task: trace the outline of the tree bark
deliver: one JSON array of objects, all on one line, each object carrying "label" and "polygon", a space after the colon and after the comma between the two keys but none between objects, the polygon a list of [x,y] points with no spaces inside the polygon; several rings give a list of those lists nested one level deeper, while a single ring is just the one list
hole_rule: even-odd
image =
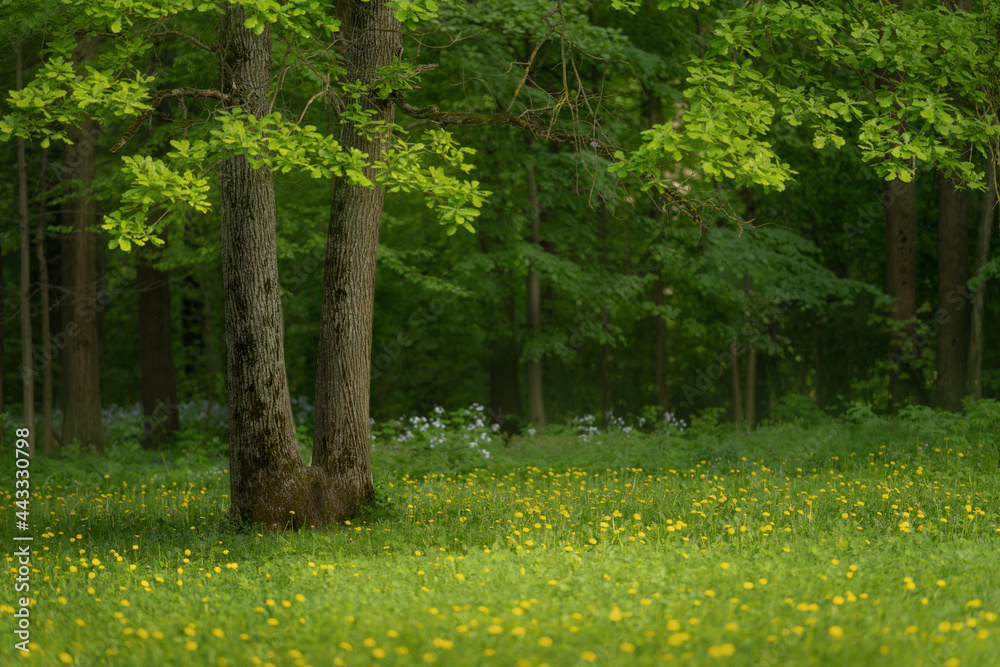
[{"label": "tree bark", "polygon": [[[546,427],[543,388],[542,364],[540,358],[528,359],[525,366],[528,383],[529,416],[534,427],[540,430]],[[526,282],[528,338],[539,335],[541,327],[541,299],[540,274],[533,264],[529,268]],[[527,178],[528,194],[528,212],[530,217],[532,239],[535,244],[540,246],[541,209],[534,166],[528,168]]]},{"label": "tree bark", "polygon": [[897,179],[885,182],[886,218],[886,292],[894,300],[891,317],[894,323],[908,323],[891,332],[889,341],[890,359],[893,365],[889,387],[893,407],[898,408],[908,403],[921,402],[923,395],[922,382],[911,362],[919,357],[920,352],[915,336],[917,264],[918,194],[915,179],[908,183]]},{"label": "tree bark", "polygon": [[[28,456],[34,456],[35,450],[34,405],[34,370],[32,362],[32,335],[30,301],[30,256],[31,252],[28,213],[27,168],[25,142],[20,136],[17,140],[19,219],[20,286],[21,347],[22,351],[21,360],[23,423],[29,429],[28,444]],[[16,86],[19,91],[23,87],[22,72],[22,48],[18,44],[15,48],[16,64]]]},{"label": "tree bark", "polygon": [[515,338],[513,334],[516,324],[516,304],[512,295],[507,301],[504,310],[508,325],[491,342],[491,348],[489,366],[490,390],[490,405],[498,422],[506,421],[508,417],[520,417],[522,411],[520,394],[518,352]]},{"label": "tree bark", "polygon": [[[312,485],[293,442],[293,428],[285,409],[288,393],[283,346],[283,327],[276,254],[276,212],[271,171],[265,167],[254,170],[243,153],[224,160],[219,168],[221,230],[227,354],[231,498],[230,516],[239,521],[248,521],[272,529],[301,526],[304,522],[319,523],[326,519],[322,503],[313,502]],[[218,48],[222,91],[241,100],[243,109],[259,118],[267,112],[271,61],[271,31],[268,22],[259,36],[243,27],[247,14],[241,6],[229,5],[218,26]]]},{"label": "tree bark", "polygon": [[969,277],[968,195],[957,180],[939,174],[938,191],[937,255],[938,263],[938,301],[937,372],[936,403],[939,407],[954,412],[961,410],[967,382],[966,368],[969,346],[969,295],[966,287]]},{"label": "tree bark", "polygon": [[[345,514],[353,514],[370,500],[374,492],[371,464],[369,411],[372,326],[379,228],[385,193],[381,187],[367,188],[339,179],[332,196],[326,259],[317,366],[315,430],[312,467],[322,470],[330,485],[331,497]],[[372,0],[366,3],[353,2],[345,61],[348,79],[370,85],[402,50],[401,26],[384,0]],[[350,122],[340,126],[340,143],[344,150],[357,149],[368,154],[372,161],[378,160],[388,146],[384,139],[363,137]],[[393,122],[396,106],[389,100],[379,100],[374,94],[362,96],[362,107],[374,112],[373,120]],[[374,180],[374,170],[366,168],[366,176]]]},{"label": "tree bark", "polygon": [[[101,416],[99,306],[96,299],[97,277],[95,234],[88,229],[96,223],[96,204],[92,191],[95,174],[95,157],[98,129],[94,122],[87,120],[71,133],[72,146],[67,147],[67,164],[76,166],[76,177],[80,183],[79,190],[67,198],[73,200],[72,221],[73,231],[64,239],[62,280],[66,295],[63,321],[68,340],[63,354],[65,403],[62,436],[63,445],[78,442],[81,448],[103,455],[105,450],[104,431]],[[92,60],[96,55],[96,38],[86,37],[81,40],[78,50],[80,61]]]},{"label": "tree bark", "polygon": [[144,413],[142,445],[144,449],[158,449],[171,440],[180,428],[176,379],[172,341],[170,284],[168,272],[157,269],[153,264],[154,252],[152,248],[138,253],[136,286],[139,295],[138,306],[138,325],[140,368],[140,398]]},{"label": "tree bark", "polygon": [[[600,353],[600,378],[601,400],[601,424],[603,429],[607,430],[611,419],[610,372],[611,346],[607,343],[602,343]],[[601,269],[606,271],[607,263],[607,223],[608,211],[604,206],[600,206],[597,212],[598,220],[598,253]],[[609,327],[610,311],[606,304],[601,305],[601,321],[602,329],[606,335]]]},{"label": "tree bark", "polygon": [[[654,371],[655,385],[660,404],[664,411],[669,411],[670,407],[666,371],[666,322],[662,316],[658,315],[654,317]],[[657,272],[656,279],[653,285],[653,302],[658,307],[662,307],[664,303],[664,287],[661,273]]]},{"label": "tree bark", "polygon": [[746,386],[746,402],[745,419],[748,429],[752,429],[755,423],[756,403],[757,365],[757,349],[751,346],[748,351]]},{"label": "tree bark", "polygon": [[[6,349],[5,342],[6,300],[6,286],[2,268],[3,266],[3,259],[2,244],[0,244],[0,362],[6,363],[5,358]],[[3,373],[0,371],[0,415],[5,414],[6,410],[4,390]],[[6,429],[4,429],[4,433],[0,433],[0,445],[6,444],[5,436]]]},{"label": "tree bark", "polygon": [[736,340],[730,342],[731,369],[731,381],[733,397],[734,422],[737,427],[744,421],[742,406],[742,401],[740,385],[739,360],[737,352],[738,345]]},{"label": "tree bark", "polygon": [[[967,366],[967,392],[970,400],[976,401],[982,398],[982,369],[984,345],[984,329],[986,281],[980,278],[981,282],[972,294],[970,336]],[[991,158],[987,162],[986,177],[988,190],[983,196],[975,253],[973,275],[978,276],[988,261],[998,198],[995,161]]]},{"label": "tree bark", "polygon": [[39,289],[41,301],[40,324],[41,360],[43,375],[43,394],[41,428],[42,437],[41,444],[43,453],[48,456],[56,454],[56,445],[53,435],[53,389],[50,308],[49,275],[45,251],[45,222],[47,211],[47,199],[48,181],[47,177],[48,165],[47,159],[48,149],[44,148],[42,152],[40,196],[39,211],[36,229],[36,257],[38,265]]},{"label": "tree bark", "polygon": [[[601,346],[600,363],[600,372],[602,407],[602,422],[606,430],[612,415],[610,391],[610,344],[604,344]],[[601,314],[606,316],[606,311]]]},{"label": "tree bark", "polygon": [[[667,323],[662,316],[658,315],[654,318],[654,376],[656,389],[660,404],[664,411],[670,411],[670,400],[667,381],[666,360],[666,344]],[[648,127],[652,128],[663,122],[662,100],[650,89],[642,100],[645,106],[643,113],[648,119]],[[654,284],[653,302],[658,307],[662,307],[664,303],[664,289],[662,271],[658,270]],[[662,213],[658,206],[652,205],[652,217],[659,217]]]},{"label": "tree bark", "polygon": [[[744,416],[748,429],[752,429],[755,421],[757,371],[757,349],[751,345],[748,351],[746,374],[746,405]],[[746,271],[744,277],[744,292],[747,304],[749,305],[752,295],[753,283],[752,276]],[[749,203],[748,207],[751,214],[753,210],[751,194],[747,195]],[[748,216],[752,220],[752,215]]]}]

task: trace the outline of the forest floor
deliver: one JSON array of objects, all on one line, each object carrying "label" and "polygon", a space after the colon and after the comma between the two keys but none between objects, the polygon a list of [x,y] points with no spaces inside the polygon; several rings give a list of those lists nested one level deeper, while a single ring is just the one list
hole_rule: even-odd
[{"label": "forest floor", "polygon": [[[903,424],[879,419],[767,427],[742,436],[720,427],[682,434],[561,427],[542,437],[490,438],[489,449],[468,447],[469,420],[438,423],[447,445],[428,436],[418,420],[376,429],[375,458],[380,503],[370,518],[327,529],[274,534],[236,530],[227,523],[228,481],[225,457],[196,449],[191,438],[157,463],[133,448],[115,456],[32,460],[31,654],[19,657],[9,628],[0,647],[0,663],[7,665],[411,665],[639,665],[669,662],[699,665],[1000,665],[1000,491],[996,435],[931,417]],[[14,482],[6,475],[0,497],[5,547],[13,553]],[[0,609],[10,629],[17,563],[10,554]]]}]

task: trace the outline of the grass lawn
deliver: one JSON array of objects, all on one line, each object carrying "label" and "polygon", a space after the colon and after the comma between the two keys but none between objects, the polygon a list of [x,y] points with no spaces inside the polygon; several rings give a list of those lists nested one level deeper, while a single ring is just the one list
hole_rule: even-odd
[{"label": "grass lawn", "polygon": [[0,503],[8,567],[0,609],[5,620],[0,665],[162,665],[640,665],[666,662],[702,665],[1000,665],[1000,492],[995,435],[868,420],[861,424],[771,427],[741,437],[710,432],[673,436],[621,431],[490,440],[488,459],[476,450],[427,446],[427,437],[397,438],[381,433],[374,449],[380,505],[370,519],[320,531],[273,534],[237,530],[227,524],[228,477],[224,458],[190,449],[154,466],[138,451],[102,459],[36,460],[32,461],[31,654],[15,651],[11,615],[15,610],[13,465],[6,465]]}]

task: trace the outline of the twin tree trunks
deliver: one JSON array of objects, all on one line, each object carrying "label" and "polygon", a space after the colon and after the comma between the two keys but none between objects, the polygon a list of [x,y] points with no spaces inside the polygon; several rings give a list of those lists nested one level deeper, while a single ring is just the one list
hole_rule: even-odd
[{"label": "twin tree trunks", "polygon": [[[221,222],[226,333],[228,352],[231,501],[231,517],[275,530],[332,524],[354,514],[374,493],[371,469],[368,414],[371,339],[377,246],[384,191],[337,182],[333,189],[319,338],[313,459],[305,465],[296,448],[284,360],[282,311],[279,292],[276,246],[276,213],[272,174],[268,168],[253,169],[244,155],[229,158],[220,166]],[[267,94],[271,73],[271,31],[267,23],[259,36],[243,27],[246,16],[244,8],[230,4],[218,27],[221,91],[239,100],[243,109],[259,118],[267,113]],[[346,63],[348,79],[367,83],[401,51],[401,27],[383,0],[353,4],[351,21],[345,23],[348,43]],[[376,158],[386,147],[358,135],[351,124],[341,123],[340,142],[345,150],[356,148]],[[377,120],[393,121],[395,110],[392,101],[365,100]]]}]

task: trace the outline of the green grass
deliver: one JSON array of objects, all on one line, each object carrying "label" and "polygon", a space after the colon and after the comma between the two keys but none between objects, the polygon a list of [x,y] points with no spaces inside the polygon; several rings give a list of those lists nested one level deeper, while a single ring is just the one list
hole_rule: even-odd
[{"label": "green grass", "polygon": [[[374,451],[382,504],[370,521],[319,531],[273,534],[234,530],[226,521],[228,482],[224,460],[191,450],[157,466],[128,454],[103,460],[33,460],[32,652],[20,658],[10,634],[15,564],[9,556],[1,603],[5,626],[1,664],[160,665],[553,665],[685,663],[699,665],[1000,665],[1000,487],[993,436],[869,420],[859,425],[782,426],[739,437],[708,433],[670,437],[605,432],[584,443],[571,433],[494,443],[490,460],[380,441]],[[9,555],[14,511],[12,454],[9,449],[0,508]]]}]

